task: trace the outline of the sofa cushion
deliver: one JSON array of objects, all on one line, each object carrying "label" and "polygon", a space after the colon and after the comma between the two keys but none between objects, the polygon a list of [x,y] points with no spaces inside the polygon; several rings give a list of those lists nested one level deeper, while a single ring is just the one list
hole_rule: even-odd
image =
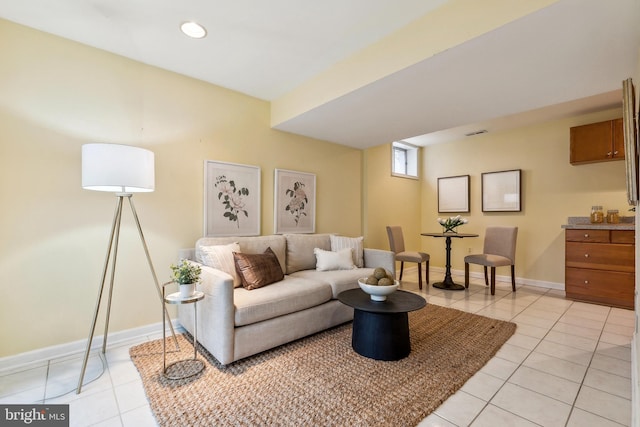
[{"label": "sofa cushion", "polygon": [[315,247],[314,252],[316,256],[316,270],[320,271],[342,270],[353,269],[356,267],[353,263],[353,248],[347,248],[337,251],[326,251]]},{"label": "sofa cushion", "polygon": [[290,274],[297,271],[303,270],[316,269],[316,256],[314,252],[315,247],[325,250],[331,250],[330,238],[328,234],[312,234],[308,235],[302,234],[285,234],[286,242],[286,274]]},{"label": "sofa cushion", "polygon": [[196,252],[196,261],[204,263],[202,259],[202,246],[220,245],[238,242],[241,253],[260,254],[264,252],[269,246],[276,255],[281,266],[283,272],[286,271],[286,240],[284,236],[280,235],[269,235],[265,236],[250,236],[228,237],[205,237],[198,239],[195,246]]},{"label": "sofa cushion", "polygon": [[323,282],[308,280],[304,278],[286,276],[283,280],[253,291],[242,288],[234,288],[235,322],[236,327],[255,323],[320,305],[332,299],[332,291],[330,286]]},{"label": "sofa cushion", "polygon": [[332,298],[336,299],[338,294],[346,290],[357,288],[359,287],[357,280],[360,278],[365,278],[370,275],[373,274],[374,268],[361,268],[363,269],[341,270],[327,271],[307,270],[296,272],[289,277],[302,278],[318,282],[323,282],[330,285],[332,290]]},{"label": "sofa cushion", "polygon": [[274,283],[283,279],[284,275],[275,253],[268,247],[263,254],[247,254],[234,252],[233,255],[235,262],[236,270],[242,282],[242,286],[248,290],[256,289]]},{"label": "sofa cushion", "polygon": [[233,252],[240,252],[240,248],[237,242],[234,242],[226,245],[221,245],[203,246],[200,248],[202,257],[202,264],[222,271],[232,276],[234,280],[234,288],[243,285],[237,273],[234,259]]},{"label": "sofa cushion", "polygon": [[353,262],[356,267],[360,268],[364,267],[364,253],[363,238],[362,236],[353,238],[349,237],[334,235],[330,235],[331,251],[338,251],[345,248],[353,248]]}]

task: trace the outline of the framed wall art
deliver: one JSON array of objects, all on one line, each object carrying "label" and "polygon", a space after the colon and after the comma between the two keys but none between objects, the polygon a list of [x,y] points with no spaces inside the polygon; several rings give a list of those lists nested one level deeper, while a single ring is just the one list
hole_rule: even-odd
[{"label": "framed wall art", "polygon": [[516,170],[500,171],[496,172],[482,173],[482,212],[502,212],[521,211],[521,169]]},{"label": "framed wall art", "polygon": [[260,177],[261,171],[259,167],[225,162],[205,160],[204,183],[204,236],[253,236],[260,235],[260,216],[261,212]]},{"label": "framed wall art", "polygon": [[470,175],[462,175],[460,176],[444,177],[438,178],[438,212],[445,213],[465,212],[470,212],[470,194],[469,190],[470,186]]},{"label": "framed wall art", "polygon": [[274,210],[274,234],[293,233],[315,233],[315,212],[316,178],[315,174],[279,169],[275,169]]},{"label": "framed wall art", "polygon": [[623,81],[623,122],[624,142],[626,175],[626,185],[629,205],[634,206],[638,205],[639,195],[639,183],[638,170],[639,166],[638,147],[639,143],[636,128],[637,128],[636,119],[638,116],[635,111],[635,91],[632,79],[629,78]]}]

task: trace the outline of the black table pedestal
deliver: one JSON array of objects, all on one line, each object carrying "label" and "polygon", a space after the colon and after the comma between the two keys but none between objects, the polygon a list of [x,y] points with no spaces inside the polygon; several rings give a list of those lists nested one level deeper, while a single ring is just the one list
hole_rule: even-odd
[{"label": "black table pedestal", "polygon": [[446,278],[445,281],[441,282],[435,282],[433,285],[434,288],[436,288],[448,290],[463,290],[465,289],[464,285],[461,285],[454,282],[450,278],[447,282]]},{"label": "black table pedestal", "polygon": [[448,290],[464,290],[465,288],[463,285],[457,284],[453,281],[451,274],[451,237],[446,235],[446,267],[445,276],[443,281],[434,283],[432,286],[436,288]]},{"label": "black table pedestal", "polygon": [[451,232],[444,232],[440,233],[420,233],[424,236],[429,236],[437,238],[442,237],[446,238],[446,267],[444,281],[433,283],[432,287],[447,290],[464,290],[465,286],[455,283],[451,276],[451,239],[455,238],[478,237],[478,234],[474,234]]},{"label": "black table pedestal", "polygon": [[411,350],[409,334],[408,317],[407,312],[399,313],[380,313],[368,312],[355,309],[354,314],[352,338],[352,348],[359,354],[363,356],[378,360],[392,361],[401,359],[407,357]]}]

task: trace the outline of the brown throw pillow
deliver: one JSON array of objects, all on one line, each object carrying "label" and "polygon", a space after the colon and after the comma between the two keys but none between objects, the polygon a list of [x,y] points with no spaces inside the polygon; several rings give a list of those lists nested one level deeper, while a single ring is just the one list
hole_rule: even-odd
[{"label": "brown throw pillow", "polygon": [[276,255],[269,246],[263,254],[255,254],[233,253],[236,271],[240,277],[243,287],[249,290],[255,289],[274,283],[283,279],[284,275]]}]

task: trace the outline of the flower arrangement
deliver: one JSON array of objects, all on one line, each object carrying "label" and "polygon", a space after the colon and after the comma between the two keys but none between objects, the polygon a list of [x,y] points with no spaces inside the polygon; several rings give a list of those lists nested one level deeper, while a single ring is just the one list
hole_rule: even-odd
[{"label": "flower arrangement", "polygon": [[437,218],[438,223],[444,228],[444,232],[452,232],[457,233],[456,228],[461,225],[468,223],[468,221],[466,218],[462,218],[458,215],[454,217],[444,218]]},{"label": "flower arrangement", "polygon": [[188,262],[186,259],[182,259],[177,265],[172,265],[170,266],[172,273],[171,277],[173,281],[181,285],[188,284],[193,284],[198,283],[200,279],[201,269],[197,264]]}]

